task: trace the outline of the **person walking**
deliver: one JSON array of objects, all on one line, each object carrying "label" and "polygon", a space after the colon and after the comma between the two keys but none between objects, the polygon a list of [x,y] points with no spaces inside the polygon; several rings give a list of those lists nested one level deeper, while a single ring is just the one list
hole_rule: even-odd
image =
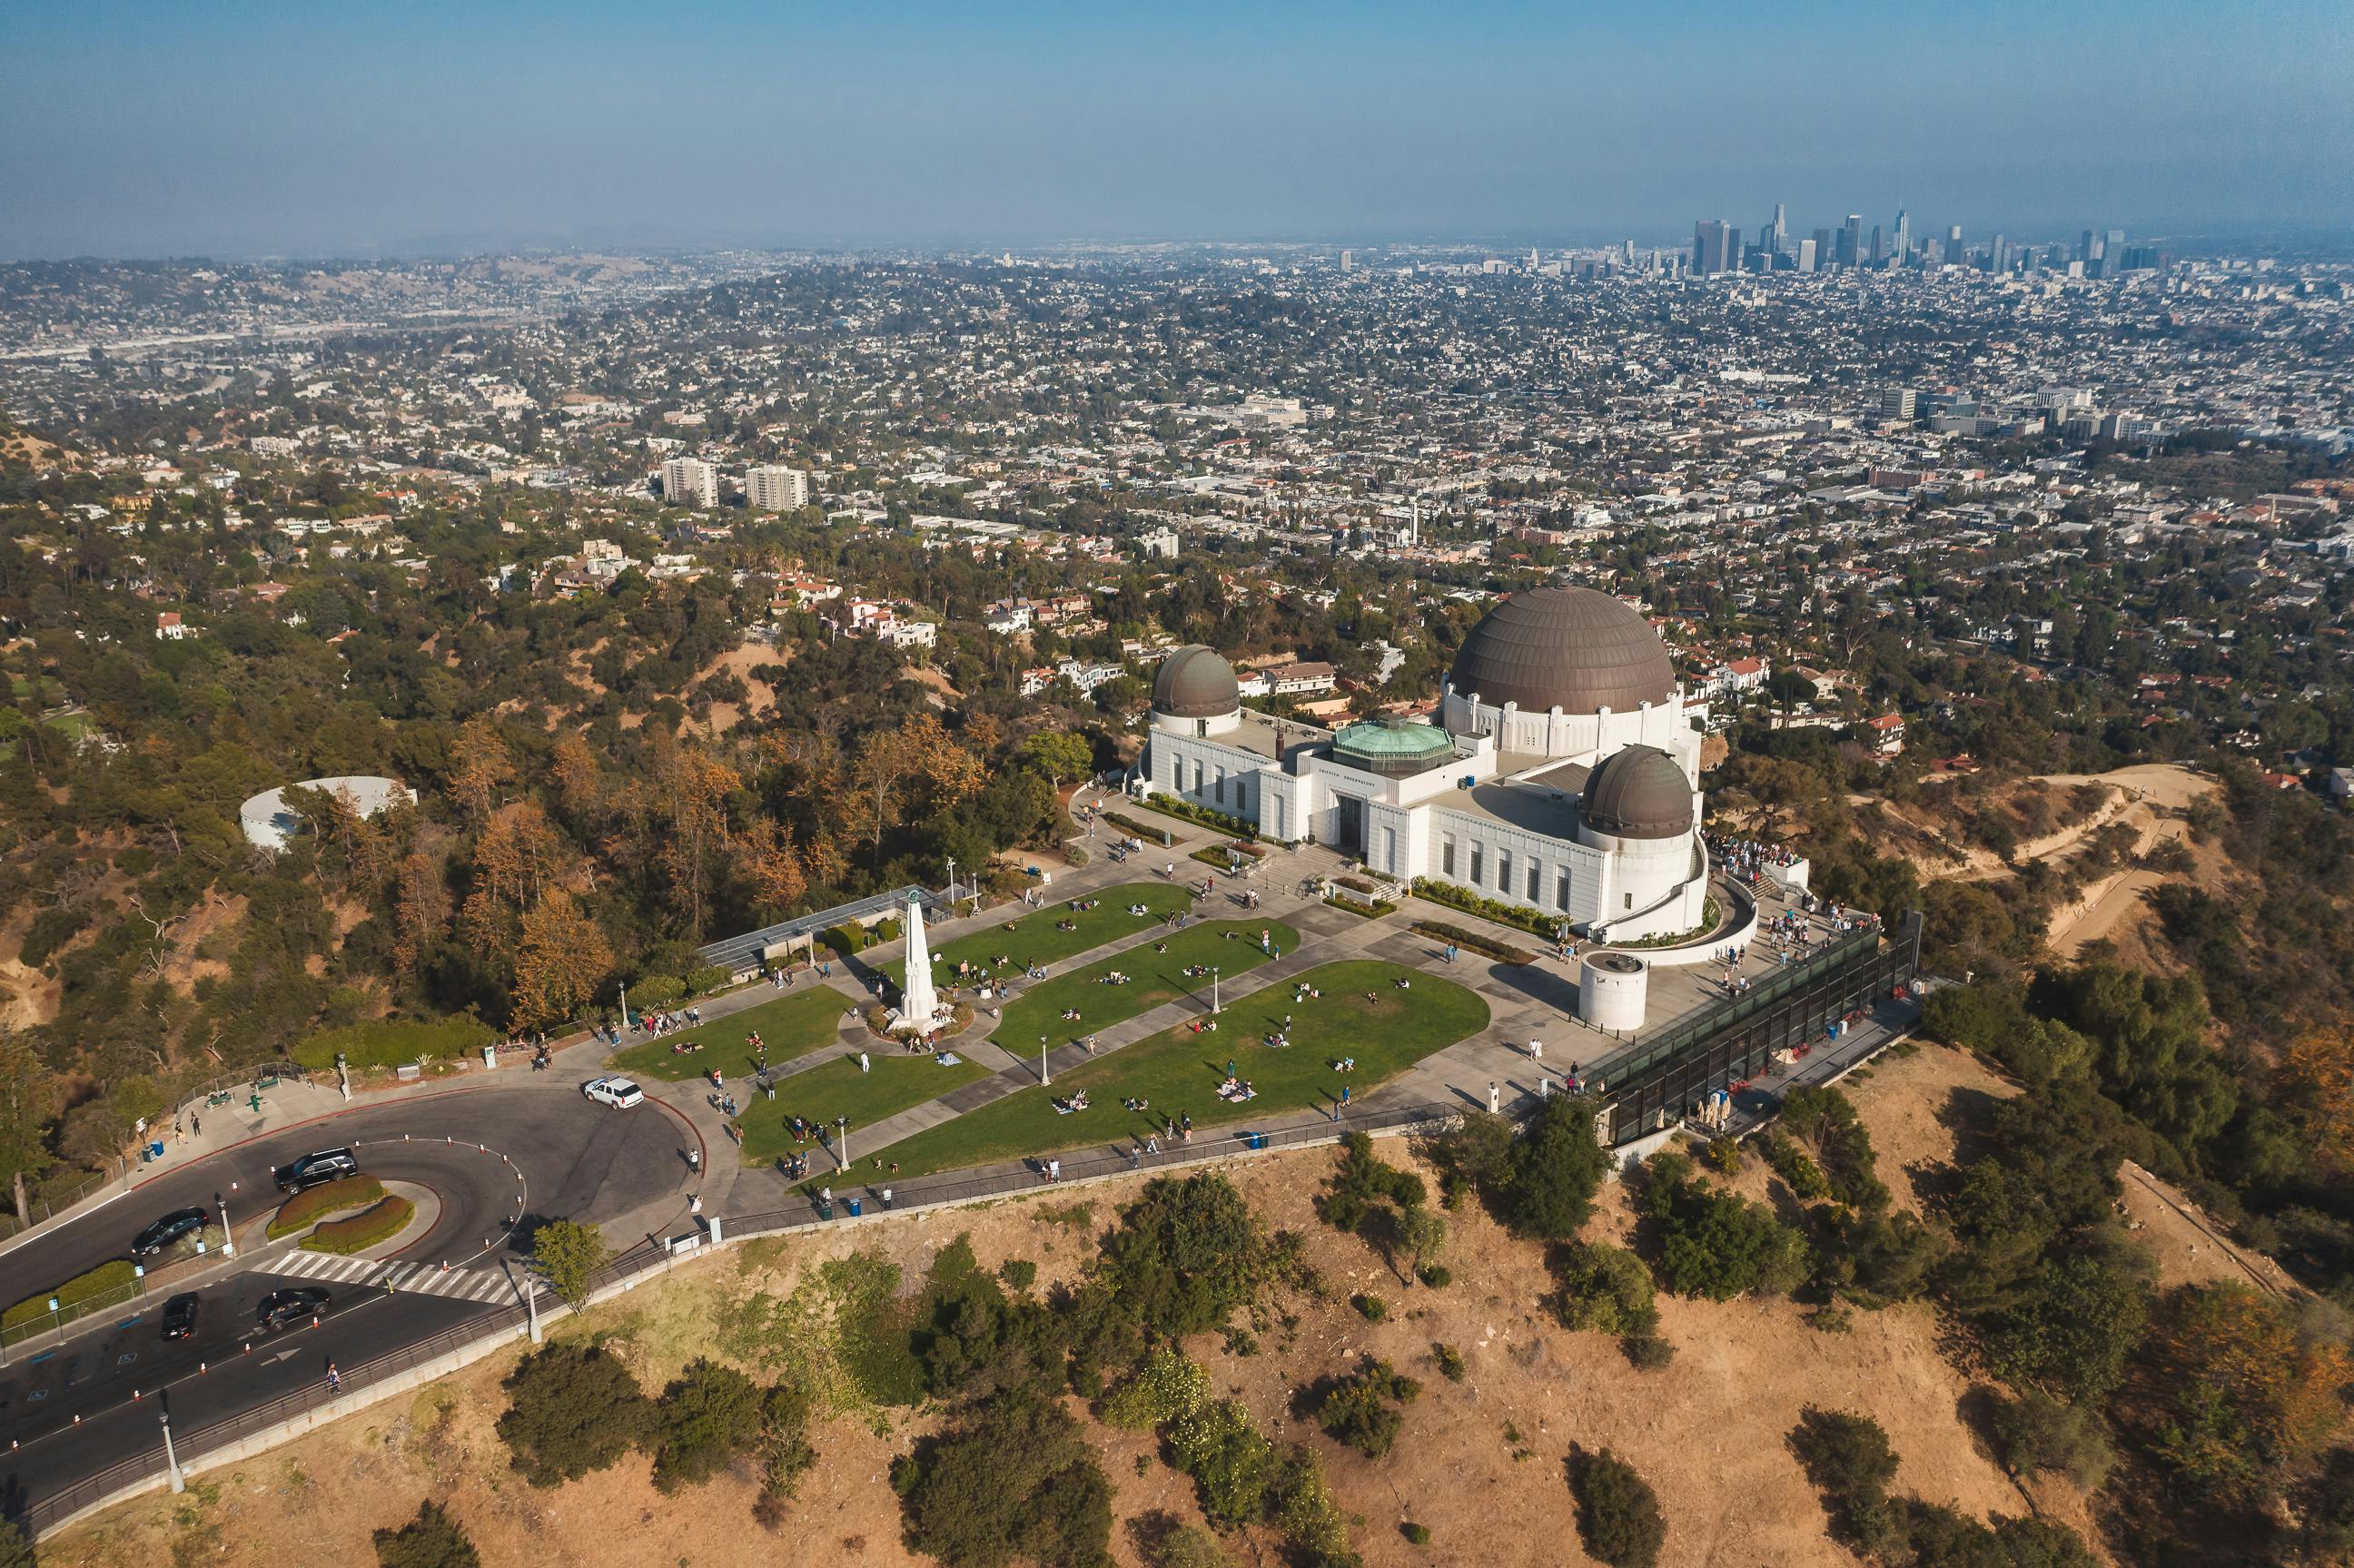
[{"label": "person walking", "polygon": [[327,1386],[331,1394],[340,1393],[341,1382],[339,1372],[334,1362],[331,1361],[327,1363],[326,1373]]},{"label": "person walking", "polygon": [[1058,1158],[1050,1158],[1048,1164],[1048,1180],[1050,1183],[1058,1182],[1060,1178],[1060,1163]]},{"label": "person walking", "polygon": [[697,1193],[690,1196],[690,1216],[699,1220],[703,1211],[701,1196]]},{"label": "person walking", "polygon": [[870,1069],[869,1053],[862,1050],[859,1054],[859,1064],[862,1074],[868,1073]]},{"label": "person walking", "polygon": [[1528,1049],[1532,1062],[1542,1063],[1543,1047],[1542,1040],[1538,1038],[1531,1038]]}]

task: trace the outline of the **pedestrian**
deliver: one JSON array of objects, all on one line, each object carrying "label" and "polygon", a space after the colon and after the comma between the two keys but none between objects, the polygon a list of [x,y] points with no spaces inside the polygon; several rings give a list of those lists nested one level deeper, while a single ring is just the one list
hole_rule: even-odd
[{"label": "pedestrian", "polygon": [[1488,1089],[1490,1107],[1491,1114],[1499,1113],[1500,1108],[1500,1092],[1498,1085],[1491,1080]]},{"label": "pedestrian", "polygon": [[191,1112],[191,1123],[193,1136],[201,1138],[201,1116]]},{"label": "pedestrian", "polygon": [[1048,1181],[1053,1182],[1058,1182],[1060,1178],[1060,1166],[1059,1158],[1048,1160]]},{"label": "pedestrian", "polygon": [[699,1192],[691,1196],[690,1202],[690,1216],[699,1219],[702,1213],[703,1206]]},{"label": "pedestrian", "polygon": [[327,1365],[326,1372],[327,1384],[331,1393],[339,1393],[341,1385],[340,1374],[334,1361],[330,1361]]},{"label": "pedestrian", "polygon": [[1345,1109],[1351,1102],[1351,1086],[1344,1083],[1341,1088],[1341,1107]]},{"label": "pedestrian", "polygon": [[1543,1043],[1541,1039],[1532,1038],[1529,1043],[1529,1054],[1532,1061],[1541,1063],[1543,1059]]},{"label": "pedestrian", "polygon": [[888,1185],[881,1189],[881,1198],[883,1205],[885,1209],[891,1208],[893,1203],[893,1191]]},{"label": "pedestrian", "polygon": [[870,1062],[868,1053],[863,1050],[859,1054],[859,1062],[860,1069],[863,1074],[870,1071]]}]

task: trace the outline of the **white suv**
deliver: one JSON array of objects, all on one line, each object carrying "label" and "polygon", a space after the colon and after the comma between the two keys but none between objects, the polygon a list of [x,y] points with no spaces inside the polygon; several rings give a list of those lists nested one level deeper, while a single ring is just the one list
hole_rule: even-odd
[{"label": "white suv", "polygon": [[600,1077],[583,1085],[583,1092],[588,1097],[614,1108],[629,1108],[642,1103],[644,1097],[642,1091],[632,1080],[623,1077]]}]

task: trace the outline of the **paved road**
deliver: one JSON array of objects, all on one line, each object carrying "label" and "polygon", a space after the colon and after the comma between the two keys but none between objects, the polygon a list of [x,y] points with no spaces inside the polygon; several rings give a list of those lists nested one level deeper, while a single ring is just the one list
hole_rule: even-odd
[{"label": "paved road", "polygon": [[[0,1510],[22,1505],[155,1442],[154,1390],[171,1384],[175,1427],[186,1428],[244,1410],[323,1376],[328,1360],[349,1365],[401,1348],[514,1298],[496,1286],[512,1240],[542,1218],[567,1217],[609,1224],[617,1246],[686,1211],[688,1128],[657,1105],[615,1113],[579,1096],[577,1074],[527,1075],[361,1107],[316,1124],[283,1128],[175,1171],[0,1256],[0,1294],[12,1300],[126,1253],[132,1236],[158,1214],[228,1197],[241,1256],[203,1277],[198,1336],[167,1346],[157,1330],[166,1288],[106,1317],[104,1328],[75,1324],[64,1340],[14,1346],[0,1374],[0,1441],[17,1445],[0,1474]],[[306,1151],[352,1145],[366,1172],[429,1188],[440,1202],[430,1231],[398,1247],[394,1257],[429,1267],[388,1295],[376,1279],[383,1266],[318,1258],[262,1240],[261,1224],[275,1204],[270,1169]],[[323,1286],[335,1298],[322,1327],[278,1336],[246,1354],[257,1301],[270,1288],[297,1285]]]}]

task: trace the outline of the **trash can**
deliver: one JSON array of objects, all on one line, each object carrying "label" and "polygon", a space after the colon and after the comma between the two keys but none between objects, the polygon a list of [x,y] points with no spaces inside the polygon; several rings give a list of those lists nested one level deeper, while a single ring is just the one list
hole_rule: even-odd
[{"label": "trash can", "polygon": [[1260,1133],[1246,1134],[1246,1148],[1255,1150],[1263,1150],[1267,1146],[1267,1135]]},{"label": "trash can", "polygon": [[862,1202],[860,1199],[853,1198],[848,1201],[848,1210],[850,1217],[859,1217],[862,1213]]},{"label": "trash can", "polygon": [[822,1220],[829,1221],[833,1217],[832,1205],[829,1201],[819,1204],[820,1214]]}]

